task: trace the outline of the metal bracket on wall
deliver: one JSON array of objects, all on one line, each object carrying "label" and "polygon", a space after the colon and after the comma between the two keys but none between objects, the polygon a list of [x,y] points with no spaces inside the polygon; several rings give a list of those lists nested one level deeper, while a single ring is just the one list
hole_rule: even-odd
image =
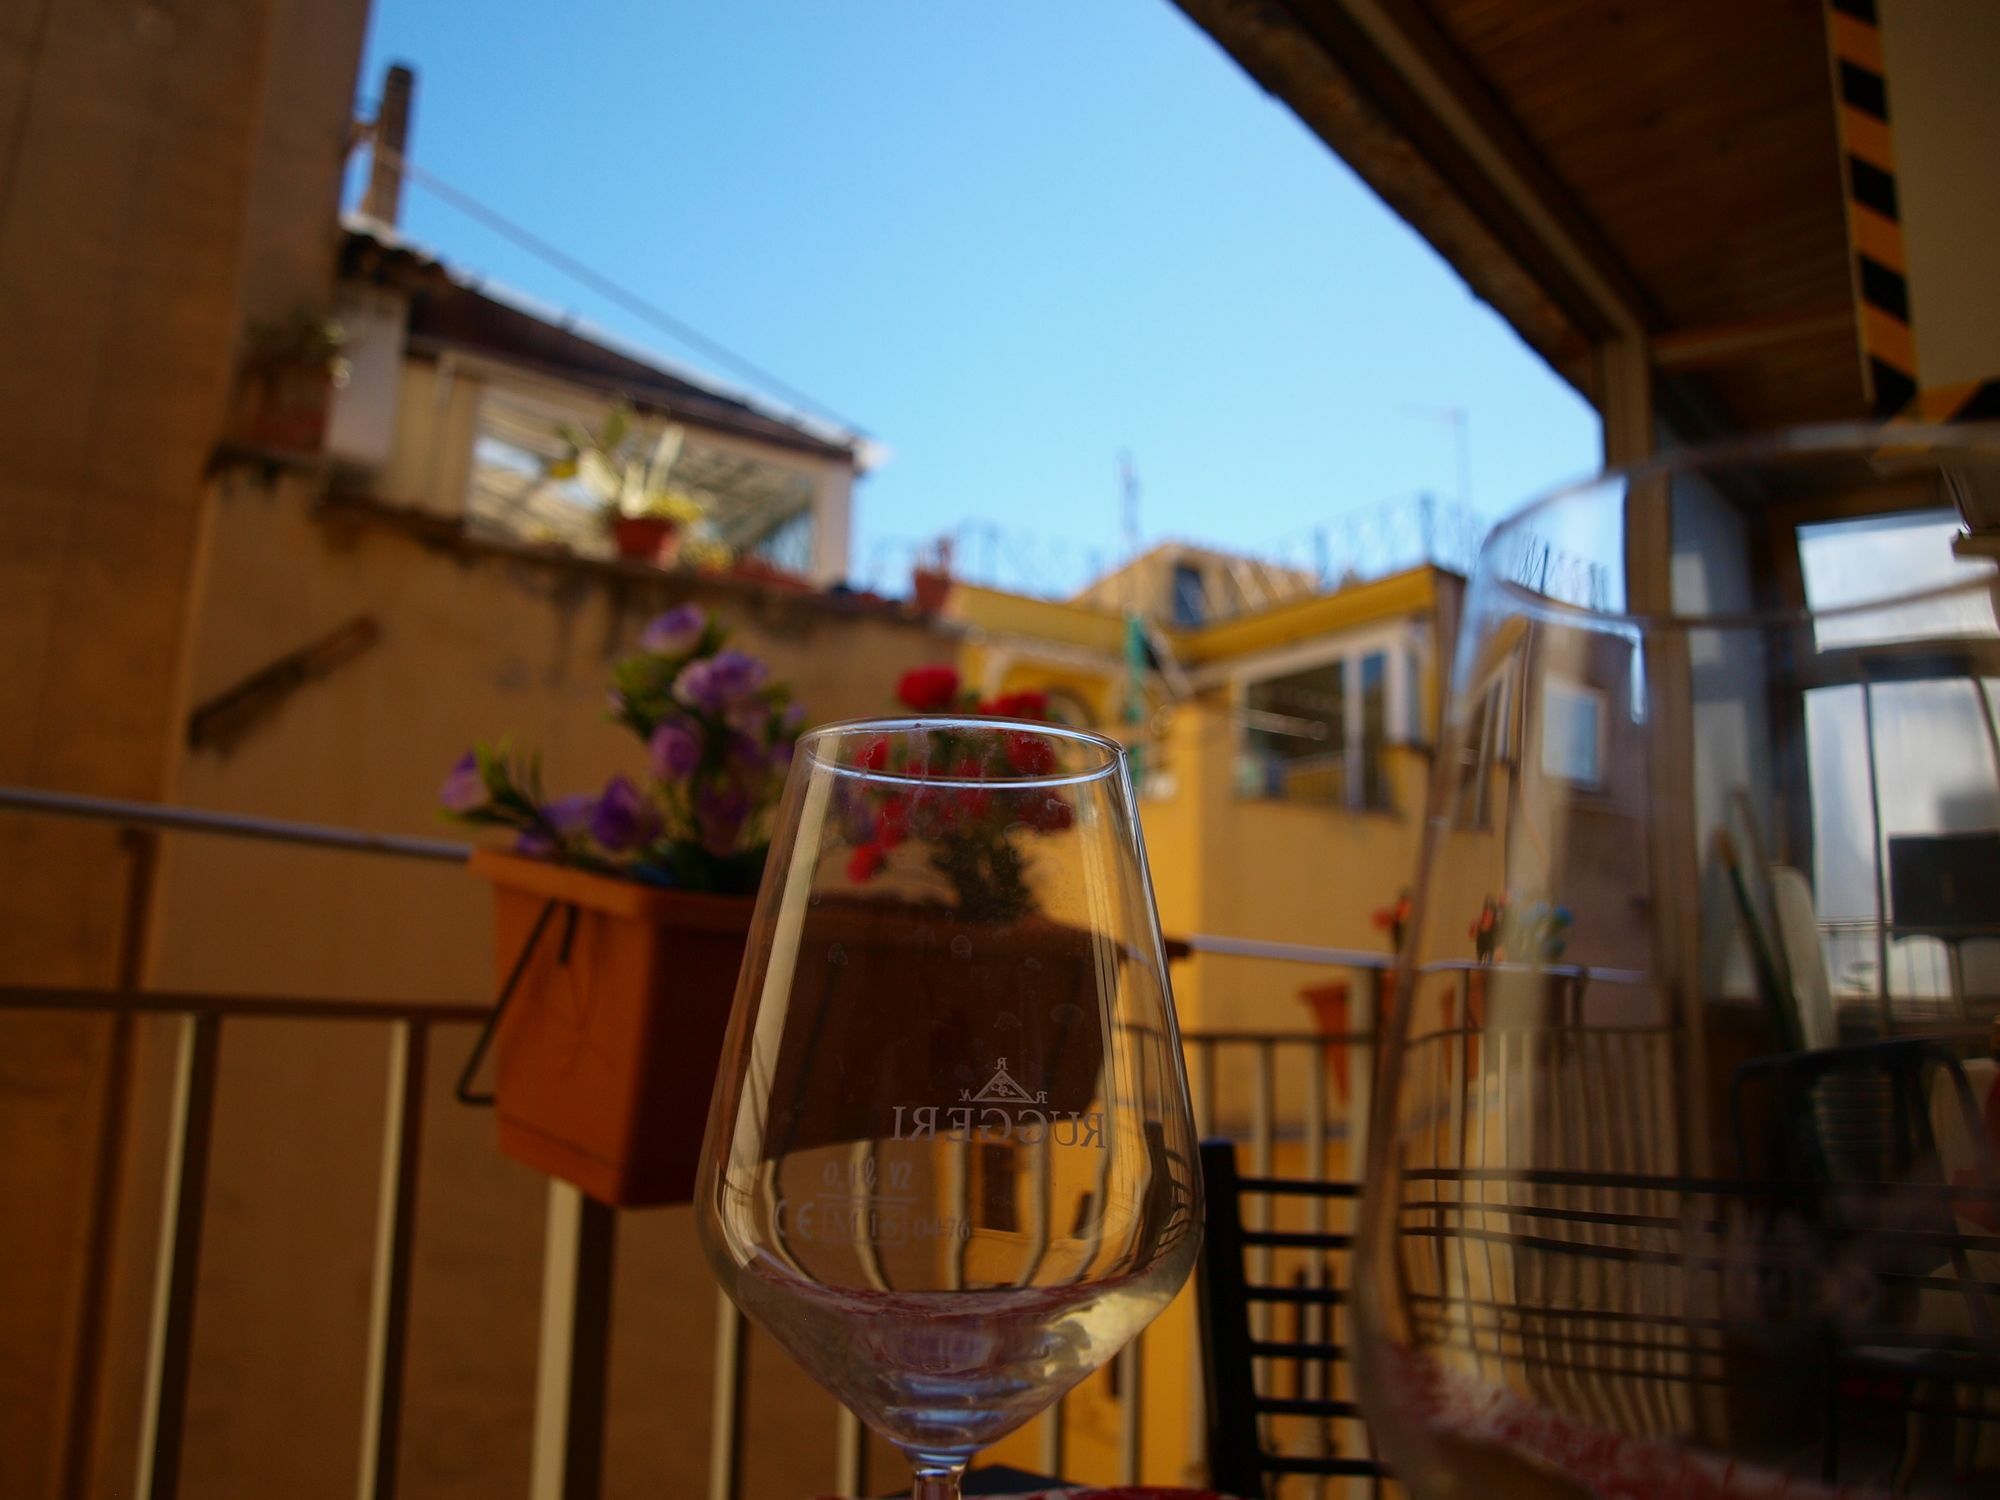
[{"label": "metal bracket on wall", "polygon": [[246,733],[300,687],[325,677],[377,643],[382,633],[375,617],[363,615],[348,620],[330,633],[290,653],[194,708],[189,717],[186,740],[190,750],[210,749],[227,754]]}]

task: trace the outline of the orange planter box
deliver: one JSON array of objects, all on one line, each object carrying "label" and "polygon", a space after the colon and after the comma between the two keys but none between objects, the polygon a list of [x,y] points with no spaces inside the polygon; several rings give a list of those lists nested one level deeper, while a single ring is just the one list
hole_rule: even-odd
[{"label": "orange planter box", "polygon": [[492,850],[478,850],[468,868],[495,888],[497,984],[505,983],[547,902],[558,902],[494,1037],[499,1141],[504,1155],[573,1184],[608,1205],[634,1207],[691,1202],[713,1084],[754,907],[754,898],[671,891]]}]

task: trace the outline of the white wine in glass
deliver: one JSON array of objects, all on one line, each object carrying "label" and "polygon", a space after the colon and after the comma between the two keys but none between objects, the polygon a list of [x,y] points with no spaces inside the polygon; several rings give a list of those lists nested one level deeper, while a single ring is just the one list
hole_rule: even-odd
[{"label": "white wine in glass", "polygon": [[1052,724],[970,717],[842,723],[802,736],[781,806],[713,1104],[696,1203],[706,1254],[728,1295],[818,1381],[910,1458],[920,1500],[951,1500],[970,1457],[1059,1399],[1146,1326],[1185,1283],[1200,1245],[1201,1189],[1183,1062],[1129,775],[1116,742]]}]

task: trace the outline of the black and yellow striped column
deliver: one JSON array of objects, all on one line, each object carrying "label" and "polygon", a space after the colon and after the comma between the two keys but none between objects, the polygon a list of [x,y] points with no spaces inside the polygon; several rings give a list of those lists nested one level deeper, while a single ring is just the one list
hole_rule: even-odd
[{"label": "black and yellow striped column", "polygon": [[1883,417],[1905,411],[1918,393],[1916,350],[1911,324],[1908,278],[1891,137],[1881,29],[1875,0],[1828,0],[1826,13],[1845,180],[1848,228],[1859,317],[1864,383],[1875,411]]}]

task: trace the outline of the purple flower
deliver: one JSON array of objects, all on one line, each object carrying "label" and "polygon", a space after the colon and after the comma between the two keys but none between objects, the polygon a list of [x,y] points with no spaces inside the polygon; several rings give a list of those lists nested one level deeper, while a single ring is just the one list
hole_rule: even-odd
[{"label": "purple flower", "polygon": [[771,764],[769,748],[755,736],[741,733],[733,733],[728,737],[726,760],[727,767],[738,779],[753,778],[765,771]]},{"label": "purple flower", "polygon": [[718,716],[757,692],[768,678],[768,669],[761,661],[741,651],[725,649],[708,658],[692,662],[681,671],[673,685],[673,695],[680,703]]},{"label": "purple flower", "polygon": [[733,852],[751,810],[751,799],[747,793],[733,786],[703,788],[696,793],[694,811],[704,850],[719,856]]},{"label": "purple flower", "polygon": [[700,760],[701,743],[683,719],[663,720],[655,729],[649,741],[650,766],[655,778],[665,781],[680,781],[692,773]]},{"label": "purple flower", "polygon": [[585,828],[591,819],[597,801],[585,793],[553,799],[540,807],[541,826],[525,830],[516,839],[516,852],[537,857],[546,857],[557,853],[560,843]]},{"label": "purple flower", "polygon": [[707,616],[701,608],[692,604],[684,604],[655,617],[645,628],[640,639],[640,649],[650,653],[670,656],[686,654],[698,644],[707,627]]},{"label": "purple flower", "polygon": [[724,721],[736,734],[753,738],[761,738],[771,723],[770,707],[761,698],[748,697],[729,705],[723,712]]},{"label": "purple flower", "polygon": [[605,849],[618,852],[640,848],[654,841],[661,831],[661,818],[658,810],[635,785],[622,775],[614,775],[606,785],[590,815],[589,826],[592,838]]},{"label": "purple flower", "polygon": [[440,788],[439,799],[447,810],[454,813],[467,813],[484,805],[488,799],[488,792],[478,766],[476,754],[469,750],[455,764]]}]

